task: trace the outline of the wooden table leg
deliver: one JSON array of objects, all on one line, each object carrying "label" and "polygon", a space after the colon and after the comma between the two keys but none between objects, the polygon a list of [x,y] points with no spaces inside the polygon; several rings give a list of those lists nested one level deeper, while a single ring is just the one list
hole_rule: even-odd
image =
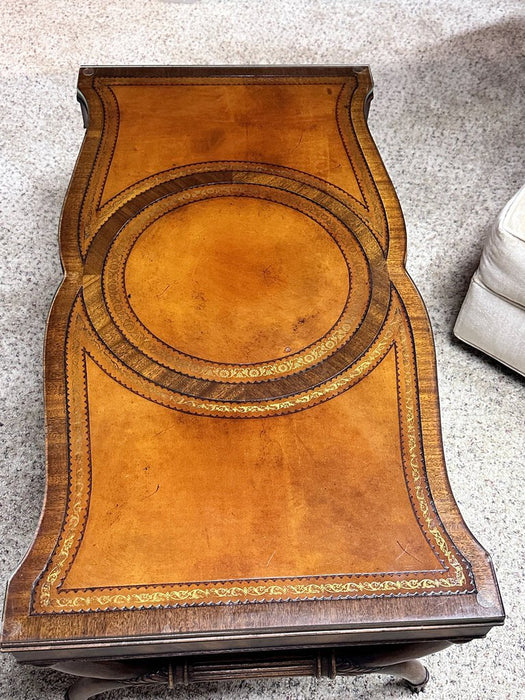
[{"label": "wooden table leg", "polygon": [[65,700],[85,700],[101,693],[130,685],[141,685],[163,683],[168,683],[168,673],[165,668],[160,666],[162,662],[135,660],[131,661],[74,661],[57,663],[51,667],[55,670],[81,677],[66,691]]},{"label": "wooden table leg", "polygon": [[125,681],[117,680],[87,678],[80,678],[66,691],[65,700],[85,700],[101,693],[125,686]]},{"label": "wooden table leg", "polygon": [[374,669],[375,672],[388,675],[392,675],[402,679],[407,687],[413,692],[422,692],[425,688],[430,677],[428,670],[419,660],[410,660],[388,666]]}]

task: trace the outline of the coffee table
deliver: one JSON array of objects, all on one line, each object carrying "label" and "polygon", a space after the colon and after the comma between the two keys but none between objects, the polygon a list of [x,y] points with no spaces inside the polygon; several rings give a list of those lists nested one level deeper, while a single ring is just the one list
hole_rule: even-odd
[{"label": "coffee table", "polygon": [[367,67],[124,68],[86,67],[79,71],[79,95],[87,131],[64,206],[60,236],[65,275],[50,313],[45,350],[45,391],[47,426],[47,495],[40,527],[32,548],[10,582],[6,602],[2,648],[22,662],[51,667],[81,677],[69,691],[69,700],[80,700],[116,687],[286,675],[331,676],[378,672],[401,676],[413,690],[422,690],[429,676],[417,657],[484,635],[504,618],[490,558],[466,528],[450,490],[442,452],[433,341],[423,304],[404,267],[406,236],[398,200],[366,124],[373,83]]}]

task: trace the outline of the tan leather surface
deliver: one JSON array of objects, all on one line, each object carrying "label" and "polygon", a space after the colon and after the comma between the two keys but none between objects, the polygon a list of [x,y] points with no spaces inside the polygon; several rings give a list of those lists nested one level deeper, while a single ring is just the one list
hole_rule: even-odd
[{"label": "tan leather surface", "polygon": [[327,231],[302,213],[271,201],[231,196],[212,199],[183,206],[158,219],[140,238],[131,251],[125,270],[125,285],[130,306],[142,324],[166,344],[190,355],[222,363],[249,363],[267,361],[298,351],[314,342],[334,326],[342,312],[350,292],[350,281],[343,254]]},{"label": "tan leather surface", "polygon": [[85,147],[92,155],[91,171],[79,170],[82,184],[74,210],[76,228],[62,227],[68,282],[60,297],[60,317],[50,327],[64,329],[64,416],[67,434],[50,443],[52,451],[67,443],[67,505],[54,550],[35,584],[31,605],[34,613],[74,612],[188,605],[451,593],[474,590],[468,565],[440,523],[427,482],[425,458],[437,450],[424,444],[414,335],[401,261],[404,244],[402,222],[392,199],[387,206],[379,195],[386,177],[367,136],[364,112],[369,86],[367,71],[320,77],[120,77],[114,74],[86,79],[92,118]]},{"label": "tan leather surface", "polygon": [[[254,421],[218,420],[182,414],[132,395],[91,362],[87,365],[92,453],[92,495],[88,520],[80,549],[64,584],[65,588],[153,583],[219,580],[442,568],[425,539],[414,516],[404,482],[399,434],[393,351],[372,374],[340,397],[312,409],[287,416]],[[123,452],[118,445],[134,447]]]},{"label": "tan leather surface", "polygon": [[265,85],[237,84],[231,79],[228,84],[196,85],[188,81],[171,81],[171,85],[144,85],[141,90],[134,86],[116,84],[112,88],[118,106],[119,132],[111,167],[103,192],[103,202],[142,178],[170,168],[199,162],[237,160],[272,163],[307,172],[331,182],[360,199],[361,195],[354,172],[348,165],[348,158],[334,117],[338,99],[346,99],[340,92],[345,82],[336,78],[309,84],[292,84],[275,80]]}]

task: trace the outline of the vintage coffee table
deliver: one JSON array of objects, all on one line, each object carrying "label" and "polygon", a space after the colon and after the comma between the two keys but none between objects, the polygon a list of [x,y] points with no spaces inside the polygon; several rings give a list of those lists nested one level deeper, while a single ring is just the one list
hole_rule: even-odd
[{"label": "vintage coffee table", "polygon": [[8,587],[2,648],[20,660],[84,677],[69,690],[69,700],[79,700],[121,686],[287,675],[331,676],[377,672],[401,676],[413,690],[424,688],[428,674],[416,657],[480,636],[504,619],[490,558],[465,527],[448,484],[441,444],[433,342],[424,306],[404,268],[405,230],[396,195],[365,123],[373,84],[367,67],[251,68],[82,68],[78,85],[87,131],[63,211],[60,245],[65,276],[51,311],[46,342],[47,498],[37,538]]}]

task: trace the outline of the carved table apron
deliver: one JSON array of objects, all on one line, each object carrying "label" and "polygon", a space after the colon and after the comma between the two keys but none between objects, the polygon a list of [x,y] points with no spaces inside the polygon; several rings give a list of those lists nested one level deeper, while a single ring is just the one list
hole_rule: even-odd
[{"label": "carved table apron", "polygon": [[483,635],[504,617],[489,557],[465,527],[448,485],[441,444],[433,343],[423,303],[404,269],[405,233],[399,202],[365,123],[373,83],[366,67],[252,68],[84,68],[79,73],[79,94],[87,130],[63,210],[60,239],[65,275],[50,314],[46,341],[47,495],[41,524],[33,546],[8,585],[2,648],[24,661],[83,676],[69,691],[70,700],[79,700],[117,686],[286,675],[326,675],[383,672],[403,677],[413,689],[422,689],[429,675],[416,657]]}]

